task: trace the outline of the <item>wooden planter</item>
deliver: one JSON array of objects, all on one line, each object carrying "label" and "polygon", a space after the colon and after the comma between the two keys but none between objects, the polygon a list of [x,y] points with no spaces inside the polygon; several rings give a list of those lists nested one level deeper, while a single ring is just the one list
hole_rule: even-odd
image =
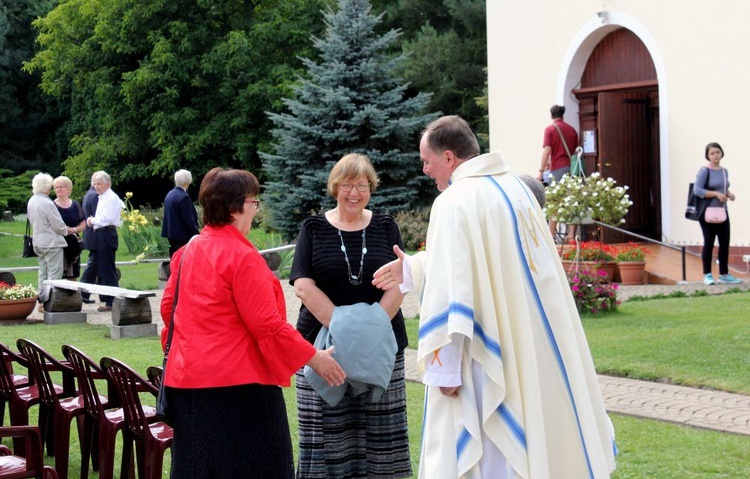
[{"label": "wooden planter", "polygon": [[12,300],[0,300],[0,321],[24,320],[32,313],[37,302],[37,298],[24,298],[26,299]]},{"label": "wooden planter", "polygon": [[635,285],[644,284],[645,261],[643,262],[622,262],[618,263],[618,267],[622,285]]}]

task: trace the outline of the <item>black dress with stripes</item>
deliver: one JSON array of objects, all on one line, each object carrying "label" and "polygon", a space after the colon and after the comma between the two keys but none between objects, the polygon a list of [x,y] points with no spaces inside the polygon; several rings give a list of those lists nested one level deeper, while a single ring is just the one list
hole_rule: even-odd
[{"label": "black dress with stripes", "polygon": [[[398,345],[396,363],[389,387],[377,403],[373,402],[370,392],[353,398],[348,395],[334,407],[328,406],[310,386],[300,371],[296,375],[299,430],[299,451],[298,478],[392,478],[411,477],[406,408],[403,349],[408,345],[403,316],[400,310],[391,322]],[[303,221],[298,239],[290,279],[292,285],[297,278],[311,278],[336,306],[341,306],[360,302],[373,303],[379,301],[383,292],[371,285],[374,272],[382,265],[396,258],[392,248],[395,243],[404,249],[398,227],[390,215],[374,213],[366,230],[366,248],[361,285],[351,284],[338,230],[321,215],[310,217]],[[347,252],[352,273],[358,276],[362,247],[362,230],[341,233]],[[313,343],[322,325],[302,304],[296,328],[309,342]]]}]

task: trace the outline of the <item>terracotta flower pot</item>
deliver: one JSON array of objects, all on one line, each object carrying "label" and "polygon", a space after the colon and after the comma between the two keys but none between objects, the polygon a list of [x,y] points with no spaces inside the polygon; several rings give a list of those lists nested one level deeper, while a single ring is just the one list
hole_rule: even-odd
[{"label": "terracotta flower pot", "polygon": [[576,272],[580,269],[587,270],[594,274],[598,275],[600,271],[604,271],[607,275],[602,279],[605,281],[612,281],[616,265],[615,262],[580,261],[576,265],[576,262],[567,260],[562,260],[563,267],[568,274]]},{"label": "terracotta flower pot", "polygon": [[12,300],[0,300],[0,321],[7,320],[22,320],[27,318],[33,311],[37,301],[36,298],[24,298],[26,299]]},{"label": "terracotta flower pot", "polygon": [[643,262],[622,262],[618,263],[618,267],[622,285],[635,285],[644,284],[644,279],[645,261]]}]

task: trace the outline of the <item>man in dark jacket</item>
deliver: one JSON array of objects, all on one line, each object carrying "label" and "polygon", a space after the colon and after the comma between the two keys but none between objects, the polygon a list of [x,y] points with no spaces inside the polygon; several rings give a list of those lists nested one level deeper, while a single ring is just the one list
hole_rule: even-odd
[{"label": "man in dark jacket", "polygon": [[164,202],[164,215],[161,236],[168,239],[170,246],[170,258],[178,249],[186,244],[192,236],[199,234],[197,218],[197,212],[187,192],[188,187],[192,182],[192,176],[189,170],[180,169],[174,174],[175,186],[167,195]]},{"label": "man in dark jacket", "polygon": [[[84,217],[94,216],[95,214],[98,202],[98,194],[92,185],[83,198],[82,205]],[[81,282],[90,283],[94,284],[97,280],[98,273],[96,265],[93,261],[91,253],[89,255],[88,260],[85,268],[81,276]],[[95,244],[94,229],[87,224],[85,228],[83,238],[84,248],[92,252],[95,248]],[[82,301],[85,303],[95,303],[90,298],[90,293],[86,292],[82,292]]]}]

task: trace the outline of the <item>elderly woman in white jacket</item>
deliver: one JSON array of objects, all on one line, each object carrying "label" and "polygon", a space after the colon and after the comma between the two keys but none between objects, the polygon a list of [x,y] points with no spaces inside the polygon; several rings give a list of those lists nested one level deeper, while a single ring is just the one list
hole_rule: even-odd
[{"label": "elderly woman in white jacket", "polygon": [[38,257],[39,270],[38,275],[39,302],[47,301],[48,290],[43,287],[43,280],[61,279],[63,272],[63,261],[64,255],[63,250],[67,243],[64,238],[69,232],[56,206],[49,196],[52,186],[53,179],[51,175],[44,173],[38,173],[32,180],[32,187],[33,195],[27,203],[27,215],[33,229],[33,240],[34,250]]}]

